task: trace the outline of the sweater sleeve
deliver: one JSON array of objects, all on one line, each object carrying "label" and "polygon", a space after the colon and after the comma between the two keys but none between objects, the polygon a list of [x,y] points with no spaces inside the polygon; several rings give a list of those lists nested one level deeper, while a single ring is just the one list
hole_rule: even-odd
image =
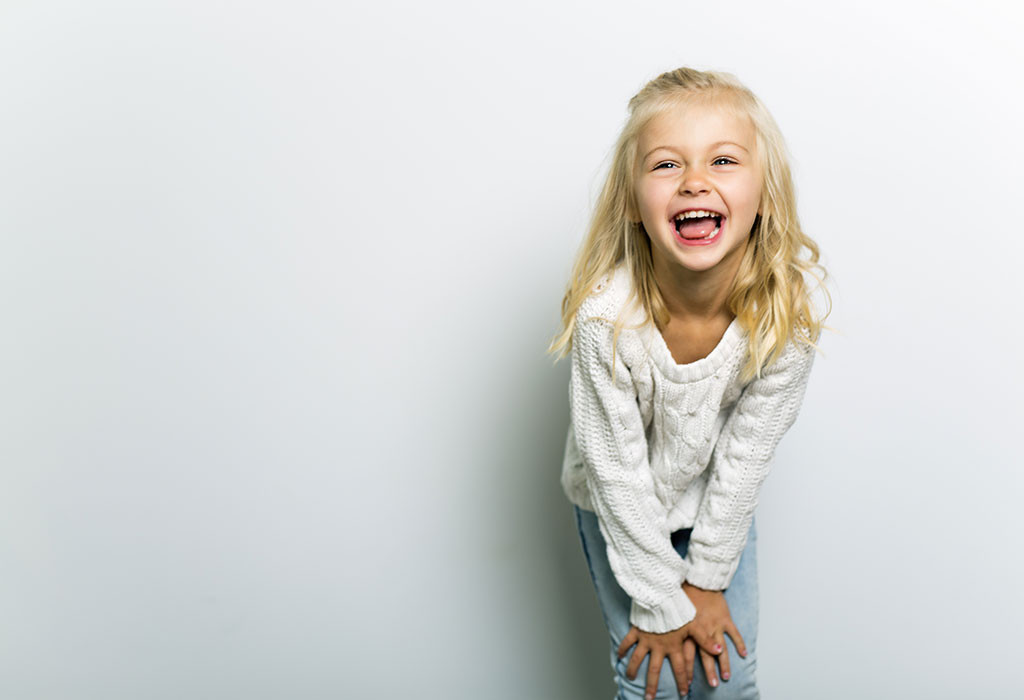
[{"label": "sweater sleeve", "polygon": [[676,629],[693,620],[696,610],[682,589],[684,562],[672,545],[667,522],[667,510],[656,495],[648,460],[648,446],[633,381],[620,352],[612,358],[612,327],[604,321],[579,319],[574,333],[570,377],[570,401],[573,427],[584,466],[587,486],[607,547],[608,560],[618,583],[632,600],[630,622],[641,630],[661,634]]},{"label": "sweater sleeve", "polygon": [[814,348],[793,342],[788,345],[782,356],[746,386],[724,426],[712,454],[708,484],[693,527],[684,564],[686,581],[698,587],[710,590],[722,590],[728,587],[737,568],[745,545],[762,483],[766,477],[778,442],[794,422],[804,395],[814,357]]}]

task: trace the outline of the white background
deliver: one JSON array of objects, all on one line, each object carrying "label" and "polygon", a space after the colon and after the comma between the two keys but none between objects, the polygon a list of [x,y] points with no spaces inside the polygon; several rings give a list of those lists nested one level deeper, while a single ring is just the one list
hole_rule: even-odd
[{"label": "white background", "polygon": [[799,420],[781,444],[758,511],[761,595],[760,680],[765,698],[1010,697],[1022,623],[1021,324],[1022,14],[1007,2],[470,3],[156,2],[7,2],[0,14],[0,697],[21,699],[340,698],[590,699],[612,696],[605,633],[558,476],[568,418],[567,367],[545,356],[567,275],[631,95],[657,73],[682,65],[732,71],[766,102],[789,141],[804,228],[822,246],[836,304]]}]

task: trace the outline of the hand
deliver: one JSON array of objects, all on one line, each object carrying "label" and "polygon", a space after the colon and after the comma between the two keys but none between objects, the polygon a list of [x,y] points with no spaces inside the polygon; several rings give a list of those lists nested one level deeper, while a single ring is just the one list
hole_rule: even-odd
[{"label": "hand", "polygon": [[[646,698],[651,699],[655,696],[664,659],[668,657],[680,695],[687,692],[693,677],[694,652],[691,647],[687,661],[685,641],[695,646],[695,642],[691,641],[693,632],[689,629],[692,623],[663,634],[645,632],[633,626],[624,638],[618,649],[618,658],[622,659],[631,646],[636,645],[625,673],[630,680],[635,680],[640,666],[644,658],[650,653],[646,684]],[[715,654],[724,651],[724,647],[708,638],[704,638],[708,643],[708,653]]]},{"label": "hand", "polygon": [[[682,586],[687,596],[697,609],[696,617],[687,625],[691,635],[699,644],[702,663],[710,686],[717,687],[718,681],[715,664],[715,654],[705,651],[710,646],[718,644],[722,651],[717,656],[718,664],[721,668],[721,676],[723,680],[728,680],[730,676],[729,658],[725,643],[725,634],[729,635],[741,657],[746,657],[747,651],[743,640],[732,619],[722,591],[705,590],[684,582]],[[688,661],[692,668],[693,658],[691,649]]]}]

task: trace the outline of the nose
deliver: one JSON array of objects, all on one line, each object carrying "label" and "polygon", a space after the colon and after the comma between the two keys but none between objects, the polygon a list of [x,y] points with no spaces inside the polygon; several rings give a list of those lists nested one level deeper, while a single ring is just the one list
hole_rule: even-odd
[{"label": "nose", "polygon": [[704,172],[698,169],[689,169],[680,182],[680,192],[684,194],[694,195],[707,193],[711,190]]}]

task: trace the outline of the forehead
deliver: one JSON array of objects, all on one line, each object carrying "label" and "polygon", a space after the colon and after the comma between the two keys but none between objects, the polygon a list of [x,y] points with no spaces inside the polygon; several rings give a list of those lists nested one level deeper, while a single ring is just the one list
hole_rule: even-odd
[{"label": "forehead", "polygon": [[679,150],[702,150],[723,141],[738,144],[753,154],[756,140],[756,133],[750,117],[723,106],[712,104],[684,104],[668,108],[651,119],[641,131],[639,141],[641,158],[654,148],[663,147]]}]

